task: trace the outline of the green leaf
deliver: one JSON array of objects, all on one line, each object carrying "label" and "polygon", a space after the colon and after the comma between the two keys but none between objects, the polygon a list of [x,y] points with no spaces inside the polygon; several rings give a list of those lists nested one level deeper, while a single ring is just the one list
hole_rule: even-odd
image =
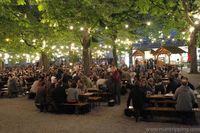
[{"label": "green leaf", "polygon": [[45,10],[44,9],[44,5],[43,4],[39,4],[38,6],[38,10],[41,11]]},{"label": "green leaf", "polygon": [[25,0],[17,0],[17,4],[20,5],[25,5],[26,4]]}]

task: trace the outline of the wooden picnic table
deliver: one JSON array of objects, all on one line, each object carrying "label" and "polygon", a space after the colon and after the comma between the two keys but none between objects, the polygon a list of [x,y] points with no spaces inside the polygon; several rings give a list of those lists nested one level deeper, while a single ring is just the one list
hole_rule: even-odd
[{"label": "wooden picnic table", "polygon": [[98,92],[100,90],[96,88],[87,88],[87,91],[90,92]]},{"label": "wooden picnic table", "polygon": [[87,96],[88,97],[93,95],[95,93],[88,92],[87,93],[79,94],[79,96]]},{"label": "wooden picnic table", "polygon": [[165,95],[161,94],[153,94],[155,95],[150,95],[146,96],[146,98],[151,99],[173,99],[174,94],[163,94]]}]

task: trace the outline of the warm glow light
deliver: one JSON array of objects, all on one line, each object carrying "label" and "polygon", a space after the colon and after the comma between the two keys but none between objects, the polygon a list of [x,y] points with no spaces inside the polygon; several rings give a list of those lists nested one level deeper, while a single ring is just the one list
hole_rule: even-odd
[{"label": "warm glow light", "polygon": [[164,42],[164,40],[161,41]]},{"label": "warm glow light", "polygon": [[194,24],[197,25],[199,24],[199,21],[195,21]]},{"label": "warm glow light", "polygon": [[107,30],[108,28],[106,25],[105,29]]},{"label": "warm glow light", "polygon": [[141,39],[138,41],[142,42],[144,40]]},{"label": "warm glow light", "polygon": [[128,28],[130,26],[127,24],[126,23],[125,28]]},{"label": "warm glow light", "polygon": [[19,40],[21,41],[19,42],[24,43],[24,40],[22,39]]},{"label": "warm glow light", "polygon": [[60,46],[61,49],[64,49],[64,46]]},{"label": "warm glow light", "polygon": [[194,27],[190,27],[189,30],[191,33],[193,32],[195,28]]},{"label": "warm glow light", "polygon": [[81,26],[80,31],[83,31],[85,29],[82,27]]},{"label": "warm glow light", "polygon": [[149,22],[146,23],[149,27],[151,24],[150,20]]},{"label": "warm glow light", "polygon": [[184,36],[186,32],[182,32],[182,33]]},{"label": "warm glow light", "polygon": [[44,49],[46,46],[46,41],[44,39],[43,41],[42,44],[43,42],[42,48]]},{"label": "warm glow light", "polygon": [[200,20],[200,13],[196,13],[198,14],[194,14],[193,17]]},{"label": "warm glow light", "polygon": [[168,40],[170,37],[171,36],[168,36]]},{"label": "warm glow light", "polygon": [[9,58],[10,56],[10,55],[6,53],[5,52],[4,57],[5,60]]},{"label": "warm glow light", "polygon": [[71,46],[74,47],[76,45],[73,43],[71,43]]},{"label": "warm glow light", "polygon": [[70,26],[69,29],[72,30],[75,28],[72,26]]},{"label": "warm glow light", "polygon": [[54,44],[51,48],[51,49],[55,49],[56,47]]},{"label": "warm glow light", "polygon": [[69,63],[70,66],[74,65],[72,64],[74,63]]},{"label": "warm glow light", "polygon": [[8,42],[11,40],[8,38],[6,38],[5,41]]}]

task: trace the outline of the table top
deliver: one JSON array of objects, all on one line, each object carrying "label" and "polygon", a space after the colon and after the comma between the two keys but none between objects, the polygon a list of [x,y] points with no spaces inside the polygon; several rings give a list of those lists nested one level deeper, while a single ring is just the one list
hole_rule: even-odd
[{"label": "table top", "polygon": [[165,95],[161,94],[156,94],[152,95],[146,96],[146,98],[153,99],[168,99],[166,98],[172,99],[174,95],[175,94],[163,94]]},{"label": "table top", "polygon": [[169,78],[167,77],[163,78],[161,79],[163,80],[169,80]]},{"label": "table top", "polygon": [[87,92],[88,93],[80,94],[78,95],[82,96],[90,96],[94,94],[94,93]]},{"label": "table top", "polygon": [[99,91],[99,89],[95,88],[87,88],[88,91]]}]

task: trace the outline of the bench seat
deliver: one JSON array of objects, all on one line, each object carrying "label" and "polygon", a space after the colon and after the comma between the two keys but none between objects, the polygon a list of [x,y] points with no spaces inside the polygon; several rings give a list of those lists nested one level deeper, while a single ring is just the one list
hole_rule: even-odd
[{"label": "bench seat", "polygon": [[[145,108],[145,110],[150,111],[165,111],[168,112],[166,111],[171,112],[176,112],[178,111],[174,108],[170,107],[149,107]],[[200,112],[200,108],[194,108],[193,107],[192,112]]]},{"label": "bench seat", "polygon": [[150,103],[154,103],[163,104],[176,104],[176,101],[172,100],[151,100]]}]

